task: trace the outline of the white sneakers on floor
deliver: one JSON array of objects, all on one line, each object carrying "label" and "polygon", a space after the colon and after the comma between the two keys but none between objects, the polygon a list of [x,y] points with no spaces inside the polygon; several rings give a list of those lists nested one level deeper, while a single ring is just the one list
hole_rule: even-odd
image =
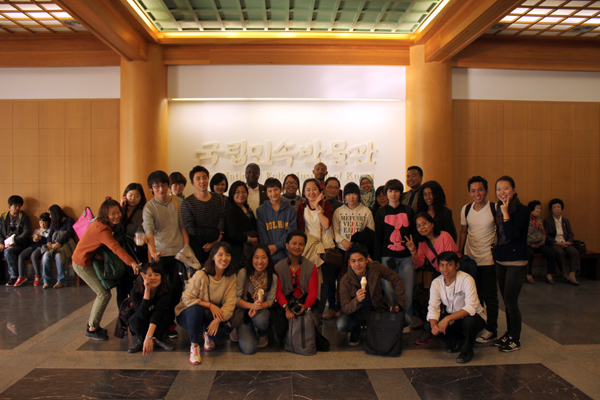
[{"label": "white sneakers on floor", "polygon": [[191,344],[190,351],[189,363],[193,365],[197,365],[201,364],[200,348],[198,344]]}]

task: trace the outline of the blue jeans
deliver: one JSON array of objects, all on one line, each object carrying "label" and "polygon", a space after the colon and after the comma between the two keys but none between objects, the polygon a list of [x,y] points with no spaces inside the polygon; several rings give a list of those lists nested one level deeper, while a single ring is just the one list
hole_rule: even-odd
[{"label": "blue jeans", "polygon": [[250,355],[256,353],[258,349],[258,337],[263,337],[267,336],[267,330],[269,326],[270,318],[270,313],[268,309],[260,309],[257,313],[249,322],[243,324],[237,328],[237,332],[239,340],[239,344],[241,352],[246,355]]},{"label": "blue jeans", "polygon": [[11,278],[15,278],[19,276],[18,271],[18,258],[19,254],[23,251],[23,247],[15,244],[15,245],[11,247],[4,250],[4,255],[8,264],[9,272]]},{"label": "blue jeans", "polygon": [[[188,331],[191,343],[195,344],[199,344],[199,339],[213,319],[212,314],[210,311],[198,304],[195,304],[182,311],[177,317],[177,324]],[[227,334],[225,324],[221,322],[217,331],[217,335],[208,337],[212,340],[221,338]]]},{"label": "blue jeans", "polygon": [[[413,299],[415,280],[416,274],[412,257],[397,258],[387,257],[382,257],[382,264],[386,267],[389,259],[393,260],[396,265],[395,272],[398,273],[403,280],[405,291],[405,326],[410,326],[413,315]],[[382,285],[384,289],[384,292],[390,293],[394,293],[394,289],[392,283],[382,278]]]},{"label": "blue jeans", "polygon": [[49,284],[52,277],[52,259],[54,258],[56,262],[57,270],[57,283],[64,283],[65,279],[65,267],[66,263],[62,260],[62,255],[57,252],[53,254],[49,251],[42,256],[43,278],[44,284]]},{"label": "blue jeans", "polygon": [[345,332],[358,333],[362,324],[364,323],[366,316],[366,308],[363,307],[351,314],[343,314],[337,319],[336,323],[336,327],[339,332]]}]

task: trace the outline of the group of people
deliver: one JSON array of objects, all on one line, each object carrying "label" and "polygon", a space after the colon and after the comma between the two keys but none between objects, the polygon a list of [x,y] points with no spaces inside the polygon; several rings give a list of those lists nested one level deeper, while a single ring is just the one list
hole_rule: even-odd
[{"label": "group of people", "polygon": [[[553,284],[558,259],[569,258],[561,263],[565,280],[575,286],[580,254],[573,246],[573,234],[570,224],[561,214],[565,204],[558,198],[550,202],[551,215],[541,224],[541,203],[533,200],[527,207],[519,201],[514,180],[506,175],[495,181],[497,203],[487,201],[488,182],[478,175],[466,183],[473,202],[462,207],[460,233],[456,230],[442,186],[435,181],[423,182],[423,169],[409,166],[406,180],[409,190],[396,178],[375,189],[373,178],[367,175],[342,187],[336,177],[327,178],[327,167],[320,162],[313,170],[314,177],[301,183],[296,174],[287,175],[282,182],[272,177],[259,185],[260,169],[255,163],[246,166],[246,180],[229,183],[224,173],[211,176],[205,167],[195,166],[188,175],[195,192],[184,199],[183,192],[188,180],[180,173],[152,172],[146,182],[154,197],[147,201],[141,183],[128,184],[120,201],[108,199],[102,203],[97,216],[75,246],[74,221],[56,204],[39,217],[39,228],[32,234],[21,196],[9,197],[9,210],[0,217],[0,245],[9,266],[9,286],[21,286],[27,279],[25,264],[30,257],[35,270],[34,286],[51,287],[53,258],[56,262],[58,275],[54,289],[64,286],[65,264],[71,258],[74,270],[97,295],[86,329],[87,338],[108,340],[108,332],[99,325],[111,297],[110,289],[92,266],[102,247],[127,266],[117,285],[117,305],[123,313],[134,340],[129,352],[151,353],[156,345],[165,350],[174,349],[167,339],[178,338],[177,325],[189,332],[191,344],[189,363],[200,364],[200,342],[206,352],[215,348],[215,340],[227,335],[248,355],[267,345],[270,326],[279,342],[284,339],[288,323],[311,309],[316,321],[335,318],[338,331],[349,333],[349,345],[359,345],[368,310],[405,311],[404,334],[413,329],[424,329],[416,343],[422,346],[438,336],[447,343],[448,351],[460,353],[456,362],[467,363],[472,359],[474,343],[493,342],[503,352],[520,350],[521,316],[517,300],[523,283],[530,279],[532,257],[537,251],[548,259],[547,283]],[[498,338],[498,286],[506,307],[507,332]],[[421,281],[431,279],[425,300],[415,302],[415,284],[419,273]],[[476,272],[459,270],[470,260],[477,264]],[[421,321],[411,326],[416,316]]]}]

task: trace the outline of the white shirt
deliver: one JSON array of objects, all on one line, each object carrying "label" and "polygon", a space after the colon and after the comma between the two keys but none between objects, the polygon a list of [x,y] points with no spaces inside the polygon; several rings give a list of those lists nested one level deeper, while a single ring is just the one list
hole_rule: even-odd
[{"label": "white shirt", "polygon": [[304,208],[304,214],[305,226],[306,234],[309,234],[317,238],[321,239],[322,234],[322,244],[325,250],[326,249],[334,248],[335,246],[333,239],[333,225],[330,225],[329,229],[325,230],[322,228],[318,214],[322,211],[316,210],[311,210],[307,203]]},{"label": "white shirt", "polygon": [[489,200],[486,205],[478,211],[475,210],[473,202],[467,218],[465,218],[466,204],[461,211],[461,225],[469,227],[465,246],[464,253],[476,261],[477,265],[494,265],[494,259],[492,253],[492,246],[494,238],[496,226],[492,214],[490,207]]},{"label": "white shirt", "polygon": [[557,219],[553,216],[556,227],[556,232],[555,241],[558,243],[565,242],[564,236],[564,232],[562,226],[562,216],[558,219]]},{"label": "white shirt", "polygon": [[471,317],[478,313],[485,321],[487,318],[485,312],[479,301],[475,282],[471,275],[459,270],[455,280],[449,287],[445,284],[443,276],[440,276],[431,282],[429,306],[428,309],[427,320],[433,319],[439,321],[441,312],[440,304],[445,304],[448,314],[452,314],[462,309],[468,312]]},{"label": "white shirt", "polygon": [[260,204],[260,187],[258,184],[257,187],[254,189],[248,186],[248,196],[247,200],[250,208],[256,213],[257,210]]}]

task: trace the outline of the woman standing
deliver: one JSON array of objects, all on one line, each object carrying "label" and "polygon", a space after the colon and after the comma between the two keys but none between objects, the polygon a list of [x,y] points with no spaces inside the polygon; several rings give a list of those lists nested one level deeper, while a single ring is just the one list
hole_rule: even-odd
[{"label": "woman standing", "polygon": [[376,201],[376,193],[374,186],[374,182],[372,177],[368,175],[362,175],[359,180],[360,189],[361,197],[361,203],[368,208],[372,208]]},{"label": "woman standing", "polygon": [[496,181],[496,193],[499,200],[496,215],[496,219],[498,243],[494,250],[494,257],[496,261],[496,272],[499,286],[506,309],[507,331],[502,337],[493,342],[503,352],[511,352],[521,349],[520,340],[522,321],[521,314],[518,303],[518,298],[527,273],[528,256],[527,249],[527,240],[529,220],[529,209],[521,203],[516,193],[514,180],[508,176],[503,176]]},{"label": "woman standing", "polygon": [[274,271],[274,267],[268,246],[261,243],[254,250],[250,263],[237,274],[237,307],[244,310],[248,310],[247,316],[241,326],[234,330],[230,336],[232,341],[239,341],[240,350],[243,354],[250,355],[256,353],[257,349],[266,347],[268,343],[267,335],[270,319],[269,309],[274,303],[277,290],[277,277]]},{"label": "woman standing", "polygon": [[171,287],[163,268],[157,263],[150,263],[142,267],[131,291],[130,296],[135,312],[127,321],[130,330],[135,337],[133,345],[129,348],[128,353],[135,353],[143,350],[144,356],[152,353],[155,344],[167,351],[173,351],[173,346],[162,341],[164,334],[170,326],[171,320],[168,310],[171,293]]},{"label": "woman standing", "polygon": [[297,211],[299,206],[303,201],[302,197],[298,195],[299,183],[299,178],[294,174],[290,174],[285,177],[283,185],[284,192],[281,197],[282,200],[287,202]]},{"label": "woman standing", "polygon": [[92,266],[92,258],[100,246],[105,245],[125,263],[131,267],[137,276],[139,265],[133,259],[118,243],[113,236],[113,229],[121,220],[121,212],[119,203],[111,199],[107,199],[101,205],[96,219],[89,227],[77,245],[72,257],[73,269],[96,294],[96,299],[92,308],[86,333],[86,337],[98,340],[108,340],[107,330],[100,328],[100,323],[105,309],[111,297],[110,291],[104,288]]},{"label": "woman standing", "polygon": [[73,227],[74,222],[73,218],[67,216],[64,212],[61,207],[55,204],[49,208],[49,212],[51,219],[51,224],[46,245],[42,247],[43,258],[42,258],[44,289],[50,288],[50,281],[52,277],[51,267],[53,258],[55,259],[57,268],[57,283],[53,286],[55,289],[62,288],[65,283],[65,265],[71,258],[75,245],[73,238],[75,234]]},{"label": "woman standing", "polygon": [[169,175],[169,186],[171,191],[171,195],[176,196],[182,199],[186,198],[183,193],[183,192],[187,183],[187,180],[184,175],[179,172],[174,172]]},{"label": "woman standing", "polygon": [[233,250],[233,259],[238,268],[242,268],[246,265],[247,261],[244,256],[244,248],[246,245],[255,246],[258,242],[258,238],[255,214],[250,208],[247,201],[248,195],[247,185],[241,181],[236,181],[231,186],[229,193],[230,200],[225,213],[228,240]]},{"label": "woman standing", "polygon": [[387,196],[385,192],[385,186],[379,186],[376,191],[376,200],[371,208],[370,208],[374,218],[379,208],[386,206],[388,204],[388,200]]},{"label": "woman standing", "polygon": [[227,178],[223,173],[216,173],[211,179],[209,184],[211,192],[217,194],[220,198],[224,209],[226,209],[228,204],[228,198],[225,194],[229,186]]},{"label": "woman standing", "polygon": [[175,308],[178,324],[189,332],[191,344],[189,361],[193,366],[201,363],[200,351],[198,342],[201,334],[204,338],[204,351],[210,351],[215,348],[214,339],[225,335],[225,324],[231,317],[235,308],[237,287],[235,268],[232,262],[232,250],[228,243],[218,241],[213,247],[203,269],[194,274],[187,282],[179,304]]},{"label": "woman standing", "polygon": [[426,212],[433,217],[438,230],[448,232],[455,243],[457,240],[457,231],[452,216],[452,212],[446,205],[446,197],[442,187],[437,181],[429,181],[422,185],[420,189],[421,193],[418,197],[417,206],[418,213]]}]

